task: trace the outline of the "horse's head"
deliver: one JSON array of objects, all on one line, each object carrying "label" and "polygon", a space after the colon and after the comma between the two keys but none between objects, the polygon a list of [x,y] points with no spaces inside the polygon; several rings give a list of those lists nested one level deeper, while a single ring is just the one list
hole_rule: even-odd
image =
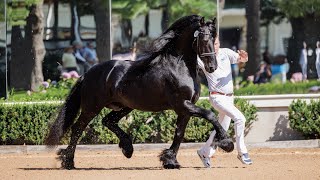
[{"label": "horse's head", "polygon": [[214,72],[217,68],[217,64],[216,55],[214,49],[214,43],[216,36],[215,19],[212,21],[205,22],[203,17],[200,21],[200,26],[194,33],[194,39],[193,48],[204,64],[206,71],[210,73]]}]

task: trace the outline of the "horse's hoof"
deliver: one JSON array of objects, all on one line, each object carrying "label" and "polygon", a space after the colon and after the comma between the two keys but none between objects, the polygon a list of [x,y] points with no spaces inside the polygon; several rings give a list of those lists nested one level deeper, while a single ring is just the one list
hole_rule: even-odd
[{"label": "horse's hoof", "polygon": [[160,159],[161,162],[162,160],[163,167],[166,169],[180,169],[180,165],[176,159],[176,154],[172,151],[174,150],[168,149],[165,150],[159,155]]},{"label": "horse's hoof", "polygon": [[166,169],[180,169],[181,165],[180,167],[179,163],[175,164],[165,164],[162,166]]},{"label": "horse's hoof", "polygon": [[133,153],[133,149],[128,151],[129,150],[122,149],[122,153],[123,153],[125,157],[130,158],[131,158]]},{"label": "horse's hoof", "polygon": [[220,141],[216,144],[220,147],[220,148],[227,152],[232,152],[234,149],[234,144],[232,140],[230,139],[224,139]]},{"label": "horse's hoof", "polygon": [[58,155],[59,155],[57,159],[61,161],[61,168],[71,170],[71,169],[75,169],[74,163],[73,159],[69,159],[67,156],[67,150],[65,149],[60,149],[57,154]]},{"label": "horse's hoof", "polygon": [[72,161],[62,161],[61,163],[61,167],[64,169],[70,170],[75,169],[74,162]]},{"label": "horse's hoof", "polygon": [[123,153],[125,157],[130,158],[131,158],[134,150],[132,145],[132,141],[129,139],[123,139],[121,140],[120,141],[119,146],[122,150],[122,154]]}]

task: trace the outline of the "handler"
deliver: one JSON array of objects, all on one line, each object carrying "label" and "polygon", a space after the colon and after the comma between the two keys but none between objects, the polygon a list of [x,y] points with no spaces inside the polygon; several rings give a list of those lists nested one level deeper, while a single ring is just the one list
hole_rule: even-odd
[{"label": "handler", "polygon": [[[234,104],[233,87],[231,64],[248,61],[248,56],[247,52],[243,50],[239,50],[235,52],[230,49],[224,48],[220,48],[220,43],[218,35],[215,40],[214,46],[218,67],[213,73],[209,73],[205,70],[203,62],[198,58],[198,65],[203,71],[205,75],[208,82],[209,92],[209,100],[211,104],[219,113],[219,121],[223,128],[227,131],[230,125],[231,119],[233,119],[236,138],[236,145],[238,153],[238,159],[244,164],[251,165],[252,161],[249,157],[248,152],[246,146],[244,142],[245,116],[236,108]],[[217,146],[212,146],[212,142],[213,142],[216,131],[213,131],[203,147],[199,150],[197,152],[205,167],[210,168],[211,164],[210,159],[215,152]]]}]

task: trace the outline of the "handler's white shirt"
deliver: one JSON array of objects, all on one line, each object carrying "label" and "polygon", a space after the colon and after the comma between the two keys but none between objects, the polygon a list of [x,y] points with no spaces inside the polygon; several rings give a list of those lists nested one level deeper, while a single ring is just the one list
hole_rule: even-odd
[{"label": "handler's white shirt", "polygon": [[232,75],[231,64],[239,63],[238,62],[239,54],[230,49],[226,48],[220,48],[216,57],[218,66],[216,70],[213,73],[209,73],[205,70],[204,65],[200,58],[198,56],[198,64],[199,66],[203,71],[207,79],[209,90],[211,92],[219,92],[229,94],[229,93],[233,93],[233,86]]}]

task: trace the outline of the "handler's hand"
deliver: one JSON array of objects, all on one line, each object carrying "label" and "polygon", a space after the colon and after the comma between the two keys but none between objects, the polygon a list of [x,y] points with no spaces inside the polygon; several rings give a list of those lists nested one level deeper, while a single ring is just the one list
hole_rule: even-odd
[{"label": "handler's hand", "polygon": [[247,62],[248,60],[248,55],[246,51],[242,50],[238,50],[237,52],[239,55],[239,61],[242,62]]}]

